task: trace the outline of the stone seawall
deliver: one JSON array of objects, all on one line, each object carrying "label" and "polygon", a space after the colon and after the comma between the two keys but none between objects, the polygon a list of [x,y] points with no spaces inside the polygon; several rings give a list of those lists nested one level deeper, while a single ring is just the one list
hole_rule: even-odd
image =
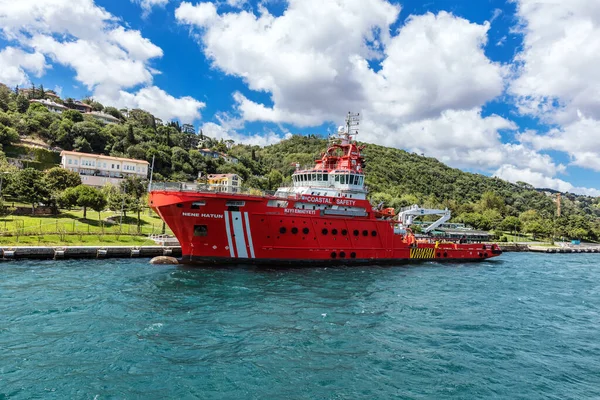
[{"label": "stone seawall", "polygon": [[0,248],[0,260],[35,259],[71,259],[112,258],[150,258],[158,256],[164,256],[181,257],[181,248],[178,246],[5,246]]}]

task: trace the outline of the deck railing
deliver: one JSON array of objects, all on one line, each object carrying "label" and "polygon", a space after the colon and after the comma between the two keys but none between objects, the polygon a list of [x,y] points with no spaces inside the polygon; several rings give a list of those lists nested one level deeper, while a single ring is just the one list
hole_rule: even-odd
[{"label": "deck railing", "polygon": [[153,182],[150,188],[150,191],[163,191],[186,192],[217,193],[223,193],[261,196],[274,195],[275,191],[268,191],[259,189],[236,186],[218,185],[212,185],[199,183],[181,182]]}]

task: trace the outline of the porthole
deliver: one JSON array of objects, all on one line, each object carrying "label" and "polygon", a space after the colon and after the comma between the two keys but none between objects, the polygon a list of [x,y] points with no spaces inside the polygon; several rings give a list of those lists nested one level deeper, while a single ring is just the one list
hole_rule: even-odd
[{"label": "porthole", "polygon": [[340,258],[345,258],[346,255],[345,252],[343,252],[343,251],[339,253]]},{"label": "porthole", "polygon": [[279,230],[281,234],[285,234],[287,230],[286,229],[285,227],[281,227],[280,230]]},{"label": "porthole", "polygon": [[345,236],[349,233],[348,232],[346,229],[342,229],[341,234]]},{"label": "porthole", "polygon": [[308,234],[309,232],[309,230],[306,226],[304,229],[303,227],[303,232],[304,234]]},{"label": "porthole", "polygon": [[448,257],[448,256],[447,252],[444,252],[443,254],[444,258]]},{"label": "porthole", "polygon": [[371,234],[373,237],[377,236],[377,231],[373,230],[371,233]]},{"label": "porthole", "polygon": [[355,257],[356,259],[356,253],[355,252],[351,252],[350,255],[350,257],[354,259]]},{"label": "porthole", "polygon": [[334,252],[331,253],[331,258],[335,259],[336,257],[336,253]]},{"label": "porthole", "polygon": [[331,233],[333,234],[331,235],[337,235],[338,232],[337,229],[332,229]]},{"label": "porthole", "polygon": [[363,236],[368,236],[368,231],[367,230],[363,230],[362,233]]},{"label": "porthole", "polygon": [[328,231],[325,227],[323,230],[322,228],[322,233],[323,235],[327,235],[328,233]]},{"label": "porthole", "polygon": [[297,234],[298,232],[298,228],[294,227],[291,229],[292,234]]},{"label": "porthole", "polygon": [[354,230],[353,233],[354,236],[359,236],[359,231],[358,230]]},{"label": "porthole", "polygon": [[440,253],[438,253],[440,252],[436,253],[436,257],[439,258],[440,257]]}]

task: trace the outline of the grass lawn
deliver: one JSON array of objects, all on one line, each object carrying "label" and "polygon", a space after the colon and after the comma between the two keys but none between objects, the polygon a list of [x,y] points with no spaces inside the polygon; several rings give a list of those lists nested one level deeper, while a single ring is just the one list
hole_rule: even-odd
[{"label": "grass lawn", "polygon": [[[87,219],[83,219],[83,210],[61,210],[61,214],[54,216],[19,216],[11,215],[0,217],[0,245],[7,245],[97,245],[101,244],[112,245],[153,245],[154,241],[148,239],[149,234],[162,234],[163,222],[153,211],[150,216],[147,209],[141,215],[141,226],[138,232],[137,213],[128,213],[127,217],[121,218],[113,212],[102,212],[100,216],[92,210],[88,210]],[[166,226],[165,234],[173,234]],[[112,217],[113,223],[106,222],[108,217]]]},{"label": "grass lawn", "polygon": [[154,241],[142,236],[122,235],[65,235],[65,236],[49,234],[25,236],[0,237],[0,246],[43,246],[47,245],[52,246],[56,245],[73,246],[79,245],[84,246],[116,246],[120,245],[127,246],[148,246],[157,245]]}]

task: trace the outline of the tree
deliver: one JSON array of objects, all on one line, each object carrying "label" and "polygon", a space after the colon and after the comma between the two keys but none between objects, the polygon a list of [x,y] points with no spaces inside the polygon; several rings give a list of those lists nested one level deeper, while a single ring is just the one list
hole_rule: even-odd
[{"label": "tree", "polygon": [[130,124],[128,124],[127,127],[126,146],[126,147],[129,146],[136,144],[135,135],[134,136],[133,126]]},{"label": "tree", "polygon": [[536,220],[532,220],[525,223],[523,229],[525,233],[529,233],[532,234],[534,240],[535,240],[537,236],[546,233],[546,231],[543,225],[540,221]]},{"label": "tree", "polygon": [[66,189],[61,197],[61,204],[69,206],[76,205],[82,207],[84,212],[83,219],[87,219],[87,209],[88,207],[100,213],[107,205],[107,198],[101,190],[85,185],[79,185],[79,186]]},{"label": "tree", "polygon": [[8,109],[8,105],[10,102],[12,97],[12,93],[10,89],[10,88],[3,84],[0,84],[0,110],[3,111],[7,111]]},{"label": "tree", "polygon": [[26,168],[17,172],[10,185],[10,190],[17,199],[21,201],[27,202],[32,204],[32,211],[35,210],[35,205],[49,198],[50,194],[44,180],[44,175],[43,173],[32,168]]},{"label": "tree", "polygon": [[18,95],[16,99],[16,103],[17,111],[20,113],[25,113],[29,107],[29,103],[28,99],[24,96],[22,95]]},{"label": "tree", "polygon": [[123,119],[123,115],[122,114],[119,110],[114,107],[112,107],[108,106],[110,107],[105,107],[104,112],[116,118]]},{"label": "tree", "polygon": [[141,218],[140,214],[144,206],[142,199],[145,194],[147,189],[145,180],[141,179],[140,177],[134,176],[127,176],[121,183],[121,187],[126,196],[130,197],[129,208],[133,211],[137,211],[138,227],[139,231],[141,227]]},{"label": "tree", "polygon": [[76,187],[81,185],[81,179],[78,173],[59,167],[55,167],[46,171],[44,178],[46,184],[49,189],[53,191],[61,192],[71,187]]},{"label": "tree", "polygon": [[[83,116],[79,111],[73,110],[64,110],[62,114],[63,120],[68,119],[75,123],[79,122],[83,122]],[[68,98],[67,101],[69,100]],[[72,98],[71,101],[72,103]]]},{"label": "tree", "polygon": [[519,232],[520,232],[522,224],[520,219],[518,217],[512,216],[507,216],[499,225],[499,229],[503,231],[507,231],[512,233]]},{"label": "tree", "polygon": [[77,151],[85,153],[92,153],[92,148],[89,143],[85,137],[77,137],[75,140],[73,147],[75,151]]},{"label": "tree", "polygon": [[4,145],[8,145],[15,142],[19,141],[19,135],[18,133],[14,128],[5,126],[1,124],[0,125],[0,144]]},{"label": "tree", "polygon": [[[107,206],[109,210],[116,212],[120,212],[123,207],[125,213],[124,204],[124,195],[120,187],[108,184],[101,188],[107,200]],[[126,214],[123,215],[126,216]]]},{"label": "tree", "polygon": [[271,190],[277,190],[281,185],[283,181],[283,176],[280,171],[276,170],[272,170],[267,176],[268,184],[268,189]]},{"label": "tree", "polygon": [[487,210],[495,210],[503,214],[505,208],[505,204],[504,200],[496,192],[488,191],[483,194],[478,204],[478,211],[483,213]]}]

